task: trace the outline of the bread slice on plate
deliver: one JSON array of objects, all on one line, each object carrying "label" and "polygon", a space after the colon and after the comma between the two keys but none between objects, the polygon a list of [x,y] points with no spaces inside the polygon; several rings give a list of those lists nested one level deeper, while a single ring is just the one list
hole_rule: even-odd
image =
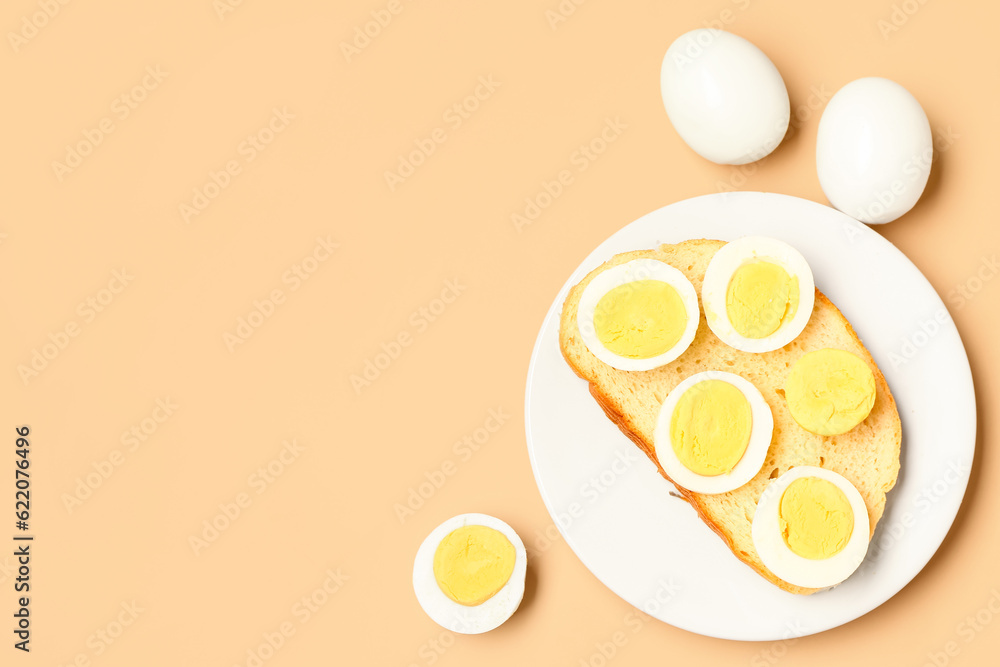
[{"label": "bread slice on plate", "polygon": [[[786,347],[760,354],[747,353],[727,346],[708,328],[702,308],[696,337],[688,349],[672,363],[647,371],[621,371],[601,362],[586,347],[577,328],[577,308],[583,290],[598,273],[616,265],[642,257],[663,261],[684,273],[700,295],[706,267],[724,241],[699,239],[616,255],[571,289],[562,308],[559,340],[563,355],[576,374],[588,382],[591,393],[610,419],[653,461],[662,476],[671,481],[656,459],[653,436],[660,406],[672,389],[689,375],[706,370],[721,370],[739,375],[753,383],[767,401],[774,418],[773,436],[764,466],[751,481],[735,490],[719,494],[700,494],[676,487],[705,523],[721,537],[736,556],[769,581],[787,591],[798,594],[810,594],[819,590],[789,585],[770,572],[760,560],[751,537],[751,525],[758,500],[768,483],[794,466],[809,465],[825,468],[841,474],[856,486],[867,506],[872,535],[884,509],[886,494],[895,484],[899,468],[901,424],[894,400],[884,377],[845,317],[817,288],[813,313],[803,332]],[[876,379],[876,399],[871,413],[861,424],[842,436],[820,436],[806,431],[793,420],[785,400],[783,388],[790,368],[803,353],[822,348],[835,348],[852,352],[868,363]]]}]

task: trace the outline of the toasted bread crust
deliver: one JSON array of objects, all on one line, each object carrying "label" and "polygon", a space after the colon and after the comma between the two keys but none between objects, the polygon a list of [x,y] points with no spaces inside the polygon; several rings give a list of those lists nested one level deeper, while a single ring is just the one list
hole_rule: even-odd
[{"label": "toasted bread crust", "polygon": [[[883,513],[886,493],[894,486],[898,474],[902,424],[886,379],[848,321],[827,297],[817,289],[813,314],[803,334],[783,349],[758,355],[729,348],[711,332],[701,312],[698,333],[690,348],[672,363],[653,371],[630,372],[614,369],[597,360],[581,341],[576,325],[577,305],[584,288],[598,273],[614,265],[644,257],[662,260],[685,273],[700,294],[705,266],[724,241],[698,239],[648,250],[620,253],[589,274],[567,294],[560,320],[560,350],[574,372],[589,383],[590,392],[609,418],[646,454],[663,477],[672,483],[700,517],[740,559],[768,581],[791,593],[810,594],[820,590],[793,586],[775,576],[761,562],[750,537],[751,512],[771,477],[794,465],[817,465],[835,470],[853,482],[867,502],[871,535]],[[764,467],[752,481],[731,492],[713,495],[693,493],[673,482],[658,462],[652,435],[660,402],[681,379],[701,370],[725,370],[749,377],[765,396],[775,418],[775,430]],[[792,421],[782,396],[787,367],[802,353],[824,347],[835,347],[855,353],[869,364],[876,379],[876,402],[871,414],[863,423],[844,436],[823,437],[810,434]]]}]

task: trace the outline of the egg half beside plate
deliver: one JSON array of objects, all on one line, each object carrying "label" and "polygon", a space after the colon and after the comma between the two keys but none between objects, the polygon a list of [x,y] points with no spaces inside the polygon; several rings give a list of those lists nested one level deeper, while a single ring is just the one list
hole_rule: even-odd
[{"label": "egg half beside plate", "polygon": [[512,528],[500,519],[484,514],[472,513],[455,516],[437,526],[419,547],[414,563],[413,586],[418,602],[431,619],[446,629],[463,634],[480,634],[494,629],[506,621],[518,608],[524,593],[527,562],[527,555],[523,542]]}]

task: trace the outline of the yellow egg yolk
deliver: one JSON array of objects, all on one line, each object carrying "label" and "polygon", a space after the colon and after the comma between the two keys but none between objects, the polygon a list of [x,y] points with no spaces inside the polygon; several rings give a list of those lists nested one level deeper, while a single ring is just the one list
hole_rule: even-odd
[{"label": "yellow egg yolk", "polygon": [[513,571],[516,557],[515,548],[504,534],[492,528],[480,525],[469,525],[454,530],[441,541],[436,550],[433,561],[433,573],[442,592],[455,602],[467,606],[477,606],[494,596],[508,581]]},{"label": "yellow egg yolk", "polygon": [[844,549],[851,537],[854,527],[854,513],[846,496],[835,483],[816,477],[802,477],[789,484],[782,496],[779,508],[779,519],[782,536],[792,552],[802,557],[814,560],[827,559]]},{"label": "yellow egg yolk", "polygon": [[620,356],[635,359],[651,358],[667,352],[679,342],[688,322],[688,316],[682,298],[674,287],[668,283],[657,280],[639,280],[625,284],[608,291],[597,304],[594,316],[595,331],[602,344],[610,351]]},{"label": "yellow egg yolk", "polygon": [[799,295],[798,279],[790,276],[784,268],[772,262],[761,260],[755,260],[744,264],[734,271],[727,287],[726,302],[727,316],[734,329],[743,337],[751,339],[762,339],[774,333],[786,322],[793,318],[798,307]]},{"label": "yellow egg yolk", "polygon": [[686,468],[699,475],[714,476],[730,472],[742,458],[748,446],[751,432],[752,414],[749,402],[743,393],[730,383],[720,380],[704,380],[687,389],[679,399],[671,417],[670,428],[671,445],[678,459]]},{"label": "yellow egg yolk", "polygon": [[876,394],[875,378],[871,369],[862,359],[846,351],[833,349],[821,349],[803,355],[792,368],[785,385],[785,396],[791,413],[796,422],[812,433],[826,436],[846,433],[866,419],[873,407]]}]

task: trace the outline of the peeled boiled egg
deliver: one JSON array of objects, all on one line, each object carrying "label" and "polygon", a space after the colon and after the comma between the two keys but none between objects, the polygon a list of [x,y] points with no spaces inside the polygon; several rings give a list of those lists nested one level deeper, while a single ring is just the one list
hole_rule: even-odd
[{"label": "peeled boiled egg", "polygon": [[933,142],[930,124],[919,102],[902,86],[886,78],[870,77],[856,80],[844,86],[830,100],[822,115],[818,128],[816,161],[819,180],[824,193],[834,207],[864,223],[887,223],[903,215],[916,204],[927,183],[933,157]]},{"label": "peeled boiled egg", "polygon": [[740,165],[759,160],[773,151],[783,139],[789,124],[790,106],[787,90],[779,71],[763,52],[746,39],[725,31],[714,29],[697,29],[681,35],[668,48],[661,66],[661,94],[668,117],[682,139],[699,155],[716,163]]},{"label": "peeled boiled egg", "polygon": [[706,371],[689,376],[673,389],[662,404],[654,433],[654,447],[657,459],[670,479],[679,486],[696,493],[714,494],[733,490],[750,481],[763,466],[772,437],[773,419],[769,406],[754,385],[738,375],[720,371]]},{"label": "peeled boiled egg", "polygon": [[526,572],[526,549],[514,530],[504,522],[490,515],[471,513],[456,516],[444,522],[432,531],[420,546],[414,562],[413,584],[418,602],[431,619],[446,629],[463,634],[478,634],[497,628],[516,611],[523,597]]},{"label": "peeled boiled egg", "polygon": [[584,345],[601,361],[619,370],[642,371],[653,369],[673,361],[689,347],[695,336],[700,317],[696,291],[685,275],[677,269],[663,262],[648,258],[641,258],[611,267],[597,274],[582,292],[577,312],[577,323]]},{"label": "peeled boiled egg", "polygon": [[742,238],[728,243],[717,251],[707,267],[703,283],[702,301],[709,327],[727,345],[746,352],[761,353],[778,349],[788,344],[802,332],[809,320],[814,306],[815,290],[811,269],[803,256],[789,244],[770,237],[755,236]]},{"label": "peeled boiled egg", "polygon": [[769,484],[758,502],[752,524],[752,539],[761,561],[776,576],[792,585],[810,588],[826,588],[841,583],[857,569],[865,558],[870,538],[868,512],[863,498],[851,482],[833,471],[813,466],[799,466],[792,468]]}]

